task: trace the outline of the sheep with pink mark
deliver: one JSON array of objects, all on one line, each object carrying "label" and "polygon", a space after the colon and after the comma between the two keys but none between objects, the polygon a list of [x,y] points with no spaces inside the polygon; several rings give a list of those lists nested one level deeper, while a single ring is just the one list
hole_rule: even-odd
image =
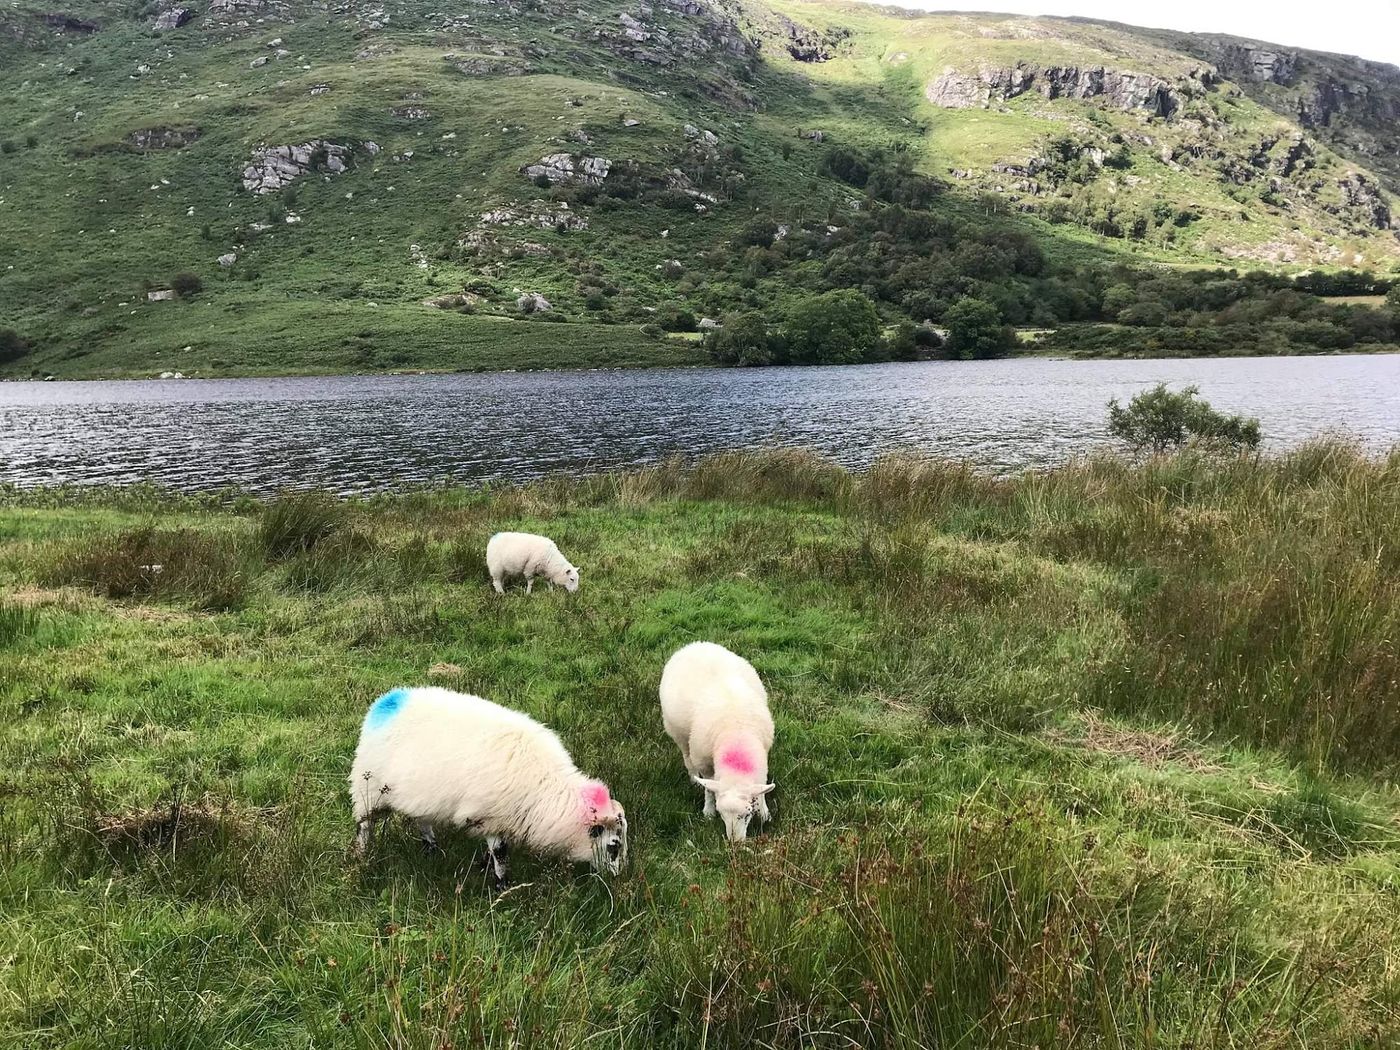
[{"label": "sheep with pink mark", "polygon": [[715,643],[695,642],[677,651],[664,667],[659,689],[664,728],[679,748],[683,762],[694,782],[704,790],[704,816],[721,815],[730,841],[742,841],[755,814],[764,823],[770,819],[766,796],[776,785],[767,782],[769,752],[775,735],[765,688],[753,667],[742,657]]},{"label": "sheep with pink mark", "polygon": [[480,698],[433,687],[394,690],[374,701],[363,723],[349,781],[356,826],[355,852],[364,854],[376,818],[393,811],[416,819],[425,847],[436,848],[435,823],[460,826],[487,840],[486,863],[498,886],[507,881],[509,848],[517,845],[541,854],[558,855],[616,875],[627,857],[627,824],[624,810],[604,784],[580,773],[557,735],[527,715]]}]

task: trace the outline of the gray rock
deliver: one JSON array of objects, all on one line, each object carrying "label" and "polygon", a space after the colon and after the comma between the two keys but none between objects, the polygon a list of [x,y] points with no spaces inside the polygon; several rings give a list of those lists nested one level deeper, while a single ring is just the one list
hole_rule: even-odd
[{"label": "gray rock", "polygon": [[185,25],[193,19],[195,13],[192,9],[183,7],[173,7],[159,13],[153,24],[154,29],[160,31],[168,31],[177,29]]},{"label": "gray rock", "polygon": [[304,144],[264,147],[254,150],[251,161],[242,172],[243,189],[259,194],[267,194],[279,191],[300,176],[312,170],[322,170],[334,175],[346,171],[351,158],[350,147],[325,140],[313,140]]},{"label": "gray rock", "polygon": [[218,257],[216,261],[219,266],[225,268],[233,266],[237,260],[237,255],[234,253],[227,253]]},{"label": "gray rock", "polygon": [[155,302],[172,301],[177,298],[176,291],[169,289],[156,290],[148,291],[147,296],[148,302]]},{"label": "gray rock", "polygon": [[701,330],[713,330],[722,327],[721,323],[716,319],[708,317],[703,317],[699,319],[698,326]]},{"label": "gray rock", "polygon": [[1102,67],[1047,66],[1020,63],[1011,67],[983,67],[973,74],[949,66],[925,88],[925,96],[931,103],[948,109],[988,108],[993,101],[1006,101],[1034,89],[1047,99],[1067,98],[1084,99],[1104,97],[1122,109],[1144,109],[1157,116],[1170,117],[1180,108],[1183,98],[1197,93],[1213,80],[1213,73],[1203,69],[1174,83],[1150,74]]},{"label": "gray rock", "polygon": [[518,297],[516,304],[518,310],[523,313],[530,314],[552,311],[552,305],[542,294],[535,292],[527,292]]},{"label": "gray rock", "polygon": [[595,186],[602,185],[612,167],[612,160],[600,157],[579,157],[566,153],[558,153],[544,156],[534,164],[528,165],[521,170],[528,178],[536,179],[543,175],[551,182],[576,183]]}]

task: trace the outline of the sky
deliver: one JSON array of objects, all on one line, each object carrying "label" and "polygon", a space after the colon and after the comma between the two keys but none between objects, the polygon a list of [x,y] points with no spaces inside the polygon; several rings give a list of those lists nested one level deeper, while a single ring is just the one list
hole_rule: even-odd
[{"label": "sky", "polygon": [[1027,14],[1083,16],[1157,28],[1233,34],[1284,45],[1355,55],[1400,65],[1400,0],[1338,0],[1328,3],[1317,0],[1177,0],[1158,6],[1124,4],[1121,0],[982,0],[976,3],[960,3],[955,0],[881,0],[898,6],[936,11],[988,11]]}]

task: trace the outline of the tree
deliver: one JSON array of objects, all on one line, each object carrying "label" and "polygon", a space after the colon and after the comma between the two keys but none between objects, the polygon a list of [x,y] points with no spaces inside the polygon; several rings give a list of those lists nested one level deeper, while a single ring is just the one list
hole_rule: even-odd
[{"label": "tree", "polygon": [[725,318],[722,326],[711,331],[705,338],[704,347],[718,364],[745,366],[761,366],[775,363],[778,357],[778,347],[762,315],[756,312],[747,312]]},{"label": "tree", "polygon": [[1257,448],[1261,438],[1258,420],[1237,415],[1229,416],[1215,411],[1209,403],[1200,397],[1197,386],[1189,386],[1178,392],[1171,392],[1163,382],[1134,397],[1125,409],[1115,398],[1108,403],[1110,434],[1125,441],[1137,451],[1150,450],[1155,454],[1181,447],[1191,440],[1216,449],[1233,451]]},{"label": "tree", "polygon": [[1001,355],[1014,344],[1014,332],[1002,322],[1002,314],[995,305],[979,299],[965,297],[948,309],[943,318],[948,330],[947,345],[950,355],[965,360],[990,358]]},{"label": "tree", "polygon": [[879,317],[873,303],[862,293],[848,288],[809,298],[797,304],[791,311],[783,331],[792,362],[802,364],[847,364],[860,362],[873,353],[880,343],[881,329]]}]

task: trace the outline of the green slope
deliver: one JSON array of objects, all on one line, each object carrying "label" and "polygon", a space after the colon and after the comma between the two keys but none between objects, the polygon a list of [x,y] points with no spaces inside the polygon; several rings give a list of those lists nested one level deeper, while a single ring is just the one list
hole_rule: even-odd
[{"label": "green slope", "polygon": [[[503,2],[446,14],[426,2],[326,5],[229,0],[193,7],[177,29],[171,7],[92,1],[62,10],[22,0],[0,15],[0,323],[30,339],[32,353],[0,367],[8,375],[187,373],[663,363],[692,359],[683,346],[639,333],[671,304],[711,317],[743,307],[779,313],[793,298],[831,286],[831,243],[872,238],[873,194],[830,174],[832,152],[885,150],[884,161],[944,183],[932,212],[956,228],[948,242],[1028,235],[1043,247],[1050,269],[1020,281],[1009,298],[1046,299],[1036,281],[1098,261],[1392,267],[1397,254],[1382,177],[1227,80],[1185,45],[1120,26],[993,16],[918,16],[857,5],[660,3]],[[1069,67],[1132,73],[1180,95],[1181,107],[1164,117],[1105,95],[1050,99],[1035,89],[961,109],[930,101],[931,85],[949,73]],[[247,188],[242,175],[264,149],[305,145],[313,163],[274,193]],[[607,159],[598,187],[523,172],[545,156]],[[179,272],[198,275],[205,289],[190,302],[147,301]],[[750,236],[755,220],[792,229],[788,246]],[[526,321],[517,303],[535,292],[553,308]],[[541,316],[591,327],[542,327]],[[908,308],[891,298],[887,321]]]}]

